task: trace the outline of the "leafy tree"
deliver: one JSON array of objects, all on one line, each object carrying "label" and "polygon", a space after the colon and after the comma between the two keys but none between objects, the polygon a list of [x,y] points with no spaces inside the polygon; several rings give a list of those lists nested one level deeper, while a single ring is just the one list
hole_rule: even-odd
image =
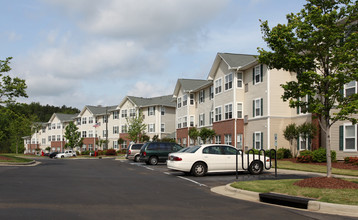
[{"label": "leafy tree", "polygon": [[301,138],[305,141],[309,138],[309,139],[313,139],[315,136],[317,132],[317,128],[314,124],[305,122],[297,127],[298,132]]},{"label": "leafy tree", "polygon": [[[330,130],[332,125],[339,120],[348,120],[355,124],[358,120],[351,115],[358,112],[358,94],[344,96],[341,92],[345,84],[358,80],[358,65],[357,61],[358,53],[358,35],[357,31],[358,9],[358,1],[346,0],[308,0],[303,9],[298,13],[287,14],[287,24],[279,24],[271,29],[266,21],[261,21],[261,26],[263,37],[271,51],[259,48],[259,61],[266,64],[271,68],[281,69],[297,73],[297,81],[292,81],[282,85],[284,92],[282,97],[284,101],[289,101],[291,108],[307,106],[304,110],[318,116],[320,126],[326,137],[327,177],[331,177],[331,161]],[[310,97],[309,102],[301,98],[306,96]]]},{"label": "leafy tree", "polygon": [[140,140],[142,143],[147,142],[151,139],[150,138],[148,135],[144,134],[143,133],[140,137]]},{"label": "leafy tree", "polygon": [[126,118],[128,126],[128,131],[129,139],[132,141],[137,143],[140,139],[140,137],[144,135],[145,133],[146,126],[143,122],[144,120],[142,112],[139,113],[139,114],[133,117],[128,117]]},{"label": "leafy tree", "polygon": [[211,129],[206,128],[202,128],[200,131],[199,135],[203,141],[204,143],[205,144],[208,139],[211,140],[215,135],[215,131]]},{"label": "leafy tree", "polygon": [[[299,136],[297,125],[294,123],[287,125],[283,132],[284,138],[290,142],[291,153],[292,152],[296,152],[295,148],[291,146],[293,146],[293,140],[297,140]],[[296,153],[293,154],[296,155]]]},{"label": "leafy tree", "polygon": [[19,77],[12,78],[8,75],[5,73],[8,73],[11,69],[9,65],[12,58],[13,57],[9,57],[5,59],[7,60],[0,60],[0,75],[1,79],[0,84],[0,104],[6,103],[10,103],[14,102],[14,98],[17,97],[28,97],[25,90],[26,90],[27,86],[26,85],[25,80],[18,78]]},{"label": "leafy tree", "polygon": [[66,126],[65,131],[65,137],[67,140],[66,147],[68,147],[72,149],[76,147],[79,147],[83,145],[83,138],[81,138],[81,135],[79,131],[78,132],[78,127],[75,125],[73,121],[72,121]]},{"label": "leafy tree", "polygon": [[190,127],[189,129],[189,133],[188,131],[189,138],[191,138],[194,142],[194,146],[196,143],[196,141],[199,136],[200,133],[199,132],[196,127]]}]

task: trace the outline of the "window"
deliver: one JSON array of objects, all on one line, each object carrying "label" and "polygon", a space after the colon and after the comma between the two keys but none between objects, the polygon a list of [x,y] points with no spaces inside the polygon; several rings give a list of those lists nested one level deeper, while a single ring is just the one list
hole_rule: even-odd
[{"label": "window", "polygon": [[303,138],[301,135],[298,140],[298,149],[301,150],[308,150],[309,148],[309,138]]},{"label": "window", "polygon": [[89,145],[89,151],[92,151],[93,149],[93,144],[89,144],[88,147]]},{"label": "window", "polygon": [[93,137],[93,130],[89,130],[88,133],[88,137]]},{"label": "window", "polygon": [[150,133],[154,133],[155,131],[155,124],[148,124],[148,132]]},{"label": "window", "polygon": [[113,141],[113,147],[114,149],[118,149],[118,141]]},{"label": "window", "polygon": [[178,118],[178,123],[177,126],[179,130],[181,127],[181,118]]},{"label": "window", "polygon": [[232,135],[231,134],[227,134],[224,136],[225,140],[225,144],[230,145],[232,145]]},{"label": "window", "polygon": [[178,98],[177,103],[178,108],[181,108],[181,98]]},{"label": "window", "polygon": [[225,76],[225,90],[233,89],[232,88],[233,74],[231,73]]},{"label": "window", "polygon": [[243,135],[244,134],[237,134],[237,146],[236,147],[240,149],[242,148],[243,144],[243,139],[242,141]]},{"label": "window", "polygon": [[161,132],[165,132],[165,124],[161,124]]},{"label": "window", "polygon": [[57,129],[61,129],[61,123],[57,123]]},{"label": "window", "polygon": [[103,116],[103,123],[107,123],[108,116],[104,115],[106,116]]},{"label": "window", "polygon": [[194,94],[190,94],[190,105],[194,105]]},{"label": "window", "polygon": [[263,141],[263,133],[261,132],[257,132],[253,133],[253,143],[254,149],[259,149],[257,150],[263,149],[263,145],[262,147]]},{"label": "window", "polygon": [[122,110],[121,112],[121,116],[122,118],[126,118],[127,116],[127,110]]},{"label": "window", "polygon": [[52,129],[56,129],[56,123],[52,123]]},{"label": "window", "polygon": [[89,124],[93,124],[93,117],[89,117]]},{"label": "window", "polygon": [[221,79],[217,79],[215,82],[215,94],[217,94],[221,93],[222,89],[222,79],[220,78]]},{"label": "window", "polygon": [[340,150],[349,151],[357,151],[357,129],[357,125],[347,124],[345,124],[339,127],[339,134]]},{"label": "window", "polygon": [[88,118],[84,117],[82,119],[82,124],[87,124],[87,119]]},{"label": "window", "polygon": [[187,138],[183,138],[183,145],[181,146],[186,147],[187,145]]},{"label": "window", "polygon": [[87,137],[87,132],[86,131],[82,131],[82,137],[85,138]]},{"label": "window", "polygon": [[119,134],[119,126],[113,126],[113,134]]},{"label": "window", "polygon": [[212,125],[214,121],[214,111],[211,111],[210,114],[210,120],[209,118],[210,122],[209,120],[210,125]]},{"label": "window", "polygon": [[209,98],[211,101],[214,97],[214,87],[212,86],[210,86],[209,91]]},{"label": "window", "polygon": [[349,82],[350,83],[344,85],[344,96],[347,97],[348,97],[356,93],[357,93],[357,83],[356,81],[353,81]]},{"label": "window", "polygon": [[183,106],[186,106],[187,104],[188,97],[186,93],[183,97]]},{"label": "window", "polygon": [[263,100],[262,98],[260,99],[261,98],[253,100],[253,117],[262,116],[263,116]]},{"label": "window", "polygon": [[51,136],[48,136],[48,141],[51,142]]},{"label": "window", "polygon": [[61,135],[57,135],[57,141],[61,141]]},{"label": "window", "polygon": [[121,133],[127,133],[127,125],[122,125],[121,128]]},{"label": "window", "polygon": [[81,125],[81,118],[78,118],[77,121],[77,125]]},{"label": "window", "polygon": [[232,104],[227,104],[229,105],[225,105],[225,119],[231,119],[232,117]]},{"label": "window", "polygon": [[52,135],[52,141],[56,141],[56,136],[54,135]]},{"label": "window", "polygon": [[242,72],[238,72],[240,73],[237,73],[237,86],[238,88],[242,88],[243,86],[243,76]]},{"label": "window", "polygon": [[243,104],[241,103],[237,103],[237,118],[243,118]]},{"label": "window", "polygon": [[205,114],[200,114],[199,117],[199,126],[205,126]]},{"label": "window", "polygon": [[183,117],[183,128],[187,127],[187,117]]},{"label": "window", "polygon": [[221,106],[216,108],[215,109],[215,119],[216,123],[217,121],[221,121],[221,116],[222,118],[221,113]]},{"label": "window", "polygon": [[42,144],[46,144],[46,138],[42,138]]},{"label": "window", "polygon": [[136,115],[136,109],[134,108],[130,109],[129,108],[129,112],[131,113],[129,113],[130,117],[135,117]]},{"label": "window", "polygon": [[263,81],[263,65],[258,65],[254,67],[253,70],[253,83],[254,85],[259,83]]},{"label": "window", "polygon": [[106,137],[107,135],[107,131],[105,130],[103,130],[103,137]]},{"label": "window", "polygon": [[161,115],[165,115],[166,110],[164,106],[162,106],[161,109]]},{"label": "window", "polygon": [[199,93],[199,103],[204,103],[205,101],[205,90],[200,90]]},{"label": "window", "polygon": [[[308,106],[306,105],[301,106],[297,107],[297,114],[305,114],[309,113],[307,111]],[[301,100],[303,102],[309,103],[308,102],[308,95],[307,95],[304,97],[298,99]]]},{"label": "window", "polygon": [[155,115],[155,107],[153,106],[149,107],[148,108],[148,116]]},{"label": "window", "polygon": [[194,127],[194,116],[190,116],[190,127]]},{"label": "window", "polygon": [[115,111],[111,114],[113,115],[113,119],[118,119],[119,117],[119,111]]},{"label": "window", "polygon": [[215,138],[215,144],[221,144],[221,136],[220,135],[216,135]]},{"label": "window", "polygon": [[121,145],[121,149],[126,149],[127,147],[127,141],[124,141]]}]

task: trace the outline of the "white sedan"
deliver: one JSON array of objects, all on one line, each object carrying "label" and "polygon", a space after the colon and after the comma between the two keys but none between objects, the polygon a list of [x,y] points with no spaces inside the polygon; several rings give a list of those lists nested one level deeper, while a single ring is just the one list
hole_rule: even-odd
[{"label": "white sedan", "polygon": [[[229,145],[213,144],[204,144],[206,145],[195,146],[189,147],[186,151],[182,152],[177,152],[169,154],[167,164],[168,169],[190,173],[195,176],[203,176],[207,173],[216,172],[231,172],[236,171],[236,153],[238,153],[238,170],[249,170],[250,173],[255,175],[259,174],[263,171],[264,165],[264,161],[266,158],[266,167],[269,168],[270,166],[270,161],[269,157],[260,156],[256,154],[255,159],[251,153],[248,158],[247,154],[242,155],[242,152],[233,147]],[[244,163],[241,162],[243,157]]]}]

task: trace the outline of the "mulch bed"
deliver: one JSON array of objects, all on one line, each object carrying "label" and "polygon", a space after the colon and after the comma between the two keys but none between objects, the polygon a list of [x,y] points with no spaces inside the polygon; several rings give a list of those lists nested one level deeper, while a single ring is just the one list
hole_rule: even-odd
[{"label": "mulch bed", "polygon": [[5,161],[10,161],[14,159],[12,158],[7,157],[3,156],[0,156],[0,160]]},{"label": "mulch bed", "polygon": [[[302,187],[320,188],[337,189],[358,189],[358,184],[353,182],[348,181],[337,178],[329,177],[313,177],[315,178],[310,178],[299,181],[293,184]],[[358,166],[356,165],[344,163],[343,161],[338,161],[336,162],[332,162],[332,168],[345,169],[358,170]],[[289,159],[284,159],[282,160],[290,161],[294,163],[298,163],[295,158],[291,158]],[[310,162],[312,163],[305,163],[308,164],[326,166],[326,163],[316,163]]]}]

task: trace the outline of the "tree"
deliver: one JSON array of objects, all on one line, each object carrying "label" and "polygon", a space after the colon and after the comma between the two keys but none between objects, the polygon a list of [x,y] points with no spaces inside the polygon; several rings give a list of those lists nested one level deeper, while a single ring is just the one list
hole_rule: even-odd
[{"label": "tree", "polygon": [[[307,107],[303,110],[318,116],[320,126],[326,137],[327,177],[331,177],[331,162],[330,129],[333,124],[340,120],[348,120],[355,124],[358,120],[351,115],[358,113],[358,94],[345,95],[341,92],[345,85],[353,81],[358,81],[358,65],[357,61],[358,53],[358,35],[357,31],[358,9],[358,1],[344,0],[308,0],[305,6],[299,13],[287,15],[287,24],[279,24],[271,29],[266,21],[261,21],[261,28],[264,39],[271,51],[259,48],[259,61],[268,65],[271,69],[275,68],[297,73],[297,81],[292,81],[282,85],[284,92],[282,97],[284,101],[289,101],[290,107]],[[310,99],[301,99],[308,96]]]},{"label": "tree", "polygon": [[215,135],[215,131],[211,129],[206,128],[202,128],[200,131],[199,135],[202,140],[203,140],[204,144],[205,144],[208,139],[211,140]]},{"label": "tree", "polygon": [[128,131],[129,139],[132,141],[137,143],[140,139],[141,136],[145,134],[146,125],[143,122],[144,120],[142,112],[139,112],[139,114],[133,117],[128,117],[126,118],[128,127]]},{"label": "tree", "polygon": [[14,97],[28,97],[25,90],[26,90],[27,86],[26,85],[25,80],[18,78],[19,77],[12,78],[4,73],[8,73],[11,69],[9,65],[12,58],[13,57],[10,57],[5,60],[0,60],[0,75],[1,79],[0,84],[0,104],[6,103],[10,103],[14,102]]},{"label": "tree", "polygon": [[65,137],[67,140],[66,147],[68,147],[72,149],[76,147],[79,147],[83,145],[83,138],[81,138],[81,135],[79,131],[78,130],[77,132],[78,128],[74,123],[72,120],[66,127],[65,130]]},{"label": "tree", "polygon": [[189,130],[188,134],[190,139],[192,139],[194,142],[194,146],[196,143],[196,141],[199,136],[199,132],[196,127],[190,127]]},{"label": "tree", "polygon": [[297,127],[298,132],[300,137],[306,142],[307,139],[311,139],[312,140],[315,136],[317,132],[317,129],[315,125],[314,124],[305,122]]},{"label": "tree", "polygon": [[[292,147],[293,145],[293,140],[297,140],[299,137],[299,133],[297,127],[298,126],[294,123],[287,125],[284,131],[283,132],[284,138],[290,142],[290,146]],[[294,155],[296,155],[296,152],[294,146],[293,149],[291,148],[291,152],[294,152]]]}]

